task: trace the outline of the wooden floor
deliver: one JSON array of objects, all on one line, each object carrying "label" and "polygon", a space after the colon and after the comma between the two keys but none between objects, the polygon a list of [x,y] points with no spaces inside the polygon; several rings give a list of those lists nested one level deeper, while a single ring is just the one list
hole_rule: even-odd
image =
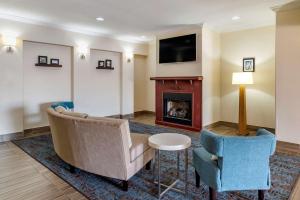
[{"label": "wooden floor", "polygon": [[[29,156],[11,142],[6,142],[4,143],[0,143],[0,199],[3,200],[53,200],[51,199],[60,200],[70,199],[78,200],[87,199],[72,187],[54,174],[49,170],[38,162]],[[153,115],[143,115],[134,119],[135,121],[153,125],[154,123],[154,119]],[[210,128],[213,130],[221,134],[230,134],[235,133],[234,128],[222,126]],[[285,152],[296,155],[299,155],[299,149],[296,150],[285,145],[278,145],[278,151]],[[300,200],[300,179],[291,196],[291,200]],[[31,137],[34,135],[31,134],[26,137]]]}]

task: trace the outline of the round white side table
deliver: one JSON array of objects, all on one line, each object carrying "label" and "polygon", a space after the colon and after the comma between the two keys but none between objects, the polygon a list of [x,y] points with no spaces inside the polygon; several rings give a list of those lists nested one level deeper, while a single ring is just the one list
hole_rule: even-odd
[{"label": "round white side table", "polygon": [[[187,189],[188,167],[188,149],[191,145],[191,138],[187,136],[181,134],[173,133],[160,133],[162,134],[157,134],[150,137],[149,136],[148,142],[150,147],[154,148],[156,151],[156,157],[153,169],[153,175],[155,180],[155,168],[156,160],[157,158],[158,176],[158,182],[157,180],[158,188],[158,198],[160,199],[167,191],[171,189],[185,194],[186,196],[187,194]],[[172,184],[168,185],[162,184],[161,181],[160,159],[160,153],[161,149],[163,151],[176,151],[177,153],[177,178]],[[184,149],[185,155],[185,190],[184,192],[174,187],[179,180],[179,169],[180,151],[183,151]],[[164,186],[166,189],[163,191],[161,191],[161,186]]]}]

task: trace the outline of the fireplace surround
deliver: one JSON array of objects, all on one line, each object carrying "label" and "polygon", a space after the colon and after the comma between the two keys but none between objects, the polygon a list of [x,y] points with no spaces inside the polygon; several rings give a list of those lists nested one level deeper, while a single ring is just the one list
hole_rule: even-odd
[{"label": "fireplace surround", "polygon": [[157,124],[190,130],[195,131],[200,131],[202,127],[202,76],[194,76],[190,77],[151,77],[150,79],[156,81],[155,88],[155,95],[156,95],[155,99],[156,106],[155,104],[156,118],[155,123]]}]

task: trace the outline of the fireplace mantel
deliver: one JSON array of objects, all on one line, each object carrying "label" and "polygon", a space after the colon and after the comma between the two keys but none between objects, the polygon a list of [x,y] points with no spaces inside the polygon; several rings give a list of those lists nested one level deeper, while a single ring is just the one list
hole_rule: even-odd
[{"label": "fireplace mantel", "polygon": [[[156,116],[156,121],[155,119],[156,124],[164,125],[179,128],[195,131],[200,131],[202,128],[202,84],[203,76],[177,76],[175,77],[151,77],[150,80],[154,80],[156,83],[156,90],[155,94],[156,102],[155,108]],[[164,96],[171,93],[176,94],[191,94],[192,98],[192,124],[182,124],[172,121],[167,121],[164,111]]]},{"label": "fireplace mantel", "polygon": [[173,80],[177,81],[175,80],[188,80],[186,81],[195,80],[203,80],[203,76],[178,76],[176,77],[150,77],[150,80],[162,80],[164,81]]}]

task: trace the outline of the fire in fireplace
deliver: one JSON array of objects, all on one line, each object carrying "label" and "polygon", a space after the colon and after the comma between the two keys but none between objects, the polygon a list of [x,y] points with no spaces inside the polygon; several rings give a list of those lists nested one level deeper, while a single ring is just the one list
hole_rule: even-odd
[{"label": "fire in fireplace", "polygon": [[163,96],[163,107],[164,113],[163,120],[169,122],[181,124],[186,125],[192,125],[192,94],[190,93],[164,93]]}]

